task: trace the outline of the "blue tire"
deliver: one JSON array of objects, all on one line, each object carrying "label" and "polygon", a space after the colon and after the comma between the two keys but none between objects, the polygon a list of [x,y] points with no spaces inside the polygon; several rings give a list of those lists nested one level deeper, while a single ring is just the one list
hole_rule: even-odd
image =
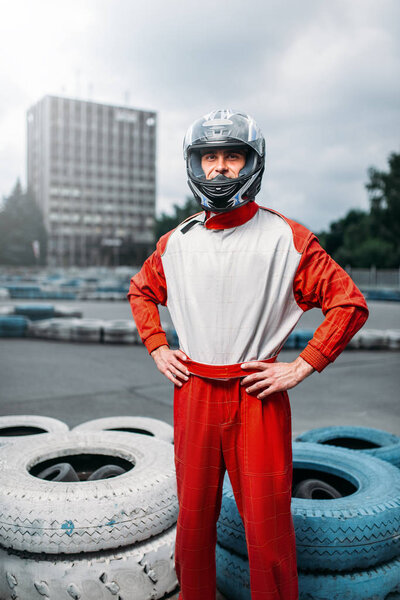
[{"label": "blue tire", "polygon": [[27,317],[31,320],[38,320],[50,318],[54,317],[54,306],[50,304],[21,304],[15,306],[15,314],[21,315]]},{"label": "blue tire", "polygon": [[26,335],[28,324],[28,319],[22,316],[15,316],[0,316],[0,337],[23,337]]},{"label": "blue tire", "polygon": [[382,430],[371,428],[352,426],[333,426],[313,429],[305,432],[296,438],[296,442],[310,442],[328,445],[344,447],[361,451],[380,459],[391,463],[400,468],[400,437]]},{"label": "blue tire", "polygon": [[[299,600],[384,600],[389,593],[400,591],[400,556],[391,561],[370,569],[348,573],[322,574],[299,572]],[[216,552],[217,584],[219,590],[231,600],[251,600],[249,570],[248,561],[243,557],[235,554],[223,548],[217,544]]]},{"label": "blue tire", "polygon": [[[354,569],[365,569],[390,560],[400,553],[400,471],[392,465],[369,456],[349,450],[309,443],[293,443],[294,475],[298,469],[339,477],[354,492],[341,498],[325,500],[313,500],[293,498],[291,508],[296,536],[297,562],[300,569],[339,571]],[[234,499],[230,482],[226,476],[224,483],[221,512],[217,527],[219,544],[244,556],[247,552],[244,529]]]}]

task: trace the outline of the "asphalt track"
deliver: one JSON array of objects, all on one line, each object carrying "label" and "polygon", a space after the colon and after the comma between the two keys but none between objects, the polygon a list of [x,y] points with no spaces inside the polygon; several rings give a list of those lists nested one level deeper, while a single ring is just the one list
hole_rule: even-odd
[{"label": "asphalt track", "polygon": [[[71,427],[89,419],[117,415],[139,415],[162,419],[172,424],[173,385],[158,372],[143,346],[75,343],[30,339],[2,339],[0,345],[0,415],[21,414],[45,415],[61,419]],[[333,425],[358,425],[383,429],[400,435],[399,387],[400,381],[400,353],[393,351],[369,351],[347,350],[321,374],[315,373],[290,392],[293,420],[293,436],[313,427]],[[113,319],[130,318],[130,306],[124,302],[72,302],[73,306],[82,310],[85,317]],[[366,326],[373,329],[400,328],[400,304],[375,302],[370,305],[371,314]],[[304,315],[297,327],[315,329],[323,318],[321,311],[313,310]],[[297,356],[298,350],[280,352],[279,361],[291,361]],[[161,317],[167,320],[168,316],[164,308]]]}]

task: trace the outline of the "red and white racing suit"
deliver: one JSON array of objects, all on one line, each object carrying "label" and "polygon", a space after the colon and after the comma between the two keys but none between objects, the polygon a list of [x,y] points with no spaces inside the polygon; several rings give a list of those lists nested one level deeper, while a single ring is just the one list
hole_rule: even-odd
[{"label": "red and white racing suit", "polygon": [[216,600],[215,559],[216,523],[220,508],[223,477],[227,468],[245,530],[249,558],[252,600],[296,600],[298,596],[294,530],[290,513],[292,470],[290,405],[285,391],[260,400],[240,386],[241,363],[254,360],[274,361],[285,341],[303,313],[314,307],[322,308],[325,318],[300,356],[319,372],[336,358],[367,318],[368,312],[364,298],[349,277],[320,246],[316,237],[304,227],[270,210],[251,202],[232,211],[212,216],[195,215],[161,238],[154,253],[147,259],[139,273],[132,278],[128,296],[140,335],[149,352],[168,342],[160,323],[157,303],[168,306],[191,377],[182,387],[175,386],[174,405],[174,437],[179,506],[176,546],[176,568],[183,600]]}]

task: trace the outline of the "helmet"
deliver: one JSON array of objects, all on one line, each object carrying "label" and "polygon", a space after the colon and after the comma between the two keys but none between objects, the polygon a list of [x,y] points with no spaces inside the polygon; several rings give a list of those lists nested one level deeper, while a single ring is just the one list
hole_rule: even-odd
[{"label": "helmet", "polygon": [[[229,211],[254,199],[255,195],[259,192],[265,163],[265,141],[261,131],[252,117],[244,113],[227,109],[220,109],[203,116],[192,124],[188,130],[184,139],[183,149],[188,179],[188,184],[196,199],[204,210],[209,210],[215,212],[224,212]],[[220,174],[215,179],[207,180],[201,165],[201,157],[204,152],[216,149],[226,149],[245,150],[246,162],[238,177],[233,179]]]}]

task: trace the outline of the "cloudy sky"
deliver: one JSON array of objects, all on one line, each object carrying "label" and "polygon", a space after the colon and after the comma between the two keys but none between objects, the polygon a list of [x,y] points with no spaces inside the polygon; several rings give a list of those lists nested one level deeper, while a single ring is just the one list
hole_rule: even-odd
[{"label": "cloudy sky", "polygon": [[1,0],[3,18],[0,23],[0,196],[8,195],[18,176],[25,184],[25,115],[27,108],[47,93],[149,109],[158,111],[158,211],[168,211],[174,203],[181,204],[188,192],[181,150],[185,130],[193,120],[215,108],[230,107],[247,111],[259,122],[267,141],[267,166],[259,202],[272,207],[318,231],[353,207],[367,208],[368,202],[364,186],[370,164],[385,169],[389,152],[399,151],[400,93],[400,3],[396,0],[275,0],[150,0],[15,0],[11,3]]}]

